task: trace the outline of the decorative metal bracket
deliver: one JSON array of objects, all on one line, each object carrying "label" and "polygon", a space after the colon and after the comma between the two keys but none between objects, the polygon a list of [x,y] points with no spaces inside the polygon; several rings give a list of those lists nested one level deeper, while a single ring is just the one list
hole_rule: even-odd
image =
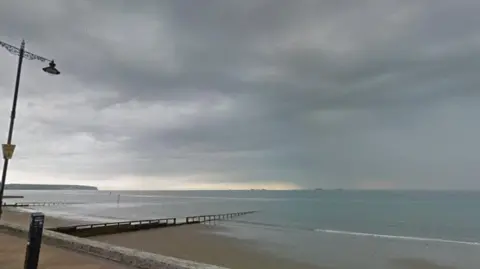
[{"label": "decorative metal bracket", "polygon": [[[24,42],[22,42],[22,47],[20,48],[14,46],[4,42],[0,41],[0,46],[3,47],[12,54],[18,56],[20,55],[20,51],[24,48]],[[43,62],[50,62],[51,60],[45,58],[35,54],[29,52],[24,50],[23,58],[30,60],[37,60]]]}]

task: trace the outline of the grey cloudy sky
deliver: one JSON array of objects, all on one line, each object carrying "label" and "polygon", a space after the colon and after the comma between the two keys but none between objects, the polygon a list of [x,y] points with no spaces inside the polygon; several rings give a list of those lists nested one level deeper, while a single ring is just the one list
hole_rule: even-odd
[{"label": "grey cloudy sky", "polygon": [[[0,40],[17,45],[25,38],[28,51],[56,60],[63,75],[54,77],[41,72],[42,62],[27,61],[24,65],[14,141],[18,145],[8,177],[9,182],[94,184],[104,188],[162,189],[195,188],[243,188],[258,187],[279,188],[312,187],[335,188],[480,188],[480,27],[480,2],[473,0],[411,0],[343,0],[329,1],[307,0],[221,0],[121,1],[3,0],[0,4]],[[17,59],[0,47],[0,125],[6,135]]]}]

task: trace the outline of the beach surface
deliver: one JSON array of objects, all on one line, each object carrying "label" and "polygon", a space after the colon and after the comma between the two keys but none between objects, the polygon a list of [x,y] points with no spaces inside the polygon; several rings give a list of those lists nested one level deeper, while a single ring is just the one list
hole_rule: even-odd
[{"label": "beach surface", "polygon": [[320,267],[312,265],[280,258],[269,252],[259,249],[254,242],[227,237],[213,233],[223,228],[218,226],[198,224],[181,226],[132,232],[118,234],[93,237],[89,238],[95,240],[126,247],[138,249],[149,252],[200,262],[222,266],[233,269],[292,269],[296,268],[309,269],[323,269],[329,267]]},{"label": "beach surface", "polygon": [[[222,266],[233,269],[291,269],[295,268],[312,269],[322,269],[326,268],[280,258],[270,253],[258,249],[254,242],[222,236],[214,233],[224,228],[217,226],[197,224],[189,225],[109,235],[88,238],[116,245],[183,259]],[[2,221],[24,226],[28,226],[30,215],[26,212],[5,209]],[[62,260],[61,255],[71,254],[78,255],[77,260],[87,256],[49,246],[42,247],[42,255],[47,263],[56,259]],[[26,239],[19,238],[0,233],[8,241],[15,241],[15,251],[22,254],[15,258],[9,263],[22,262],[24,258]],[[79,224],[78,221],[56,218],[46,216],[45,223],[45,228]],[[3,246],[0,250],[6,257],[13,249]],[[118,264],[112,264],[105,261],[101,266],[111,265],[115,266]],[[88,268],[118,268],[116,267],[84,267]],[[70,257],[66,260],[76,260]],[[98,260],[92,257],[93,261]]]},{"label": "beach surface", "polygon": [[[310,269],[367,269],[379,267],[368,267],[363,264],[353,265],[332,265],[318,266],[277,257],[273,254],[261,249],[254,242],[222,236],[214,233],[225,228],[219,226],[198,224],[167,228],[141,231],[112,235],[98,236],[91,239],[160,254],[222,266],[233,269],[291,269],[295,268]],[[384,268],[407,269],[457,269],[456,267],[441,265],[425,259],[411,258],[399,258],[390,260]],[[362,255],[360,250],[356,254],[352,252],[346,253],[345,260],[351,259],[350,255]],[[324,255],[320,249],[318,255]]]},{"label": "beach surface", "polygon": [[[239,239],[225,235],[230,233],[230,228],[213,223],[207,224],[197,224],[155,229],[92,237],[90,239],[116,245],[183,259],[222,266],[233,269],[289,269],[293,268],[312,269],[378,269],[394,268],[403,269],[472,269],[477,267],[468,266],[454,266],[448,265],[443,262],[436,262],[425,255],[399,254],[406,249],[400,245],[404,244],[414,252],[423,253],[425,247],[421,242],[390,240],[372,240],[367,237],[344,237],[327,234],[318,234],[312,240],[324,242],[323,247],[312,250],[322,257],[333,257],[315,265],[303,261],[290,259],[273,252],[275,248],[267,248],[256,239]],[[78,268],[73,265],[63,266],[64,262],[77,261],[81,264],[86,263],[89,267],[77,267],[81,268],[122,268],[122,265],[69,251],[55,248],[50,246],[45,246],[42,250],[42,256],[45,248],[44,266],[39,268],[56,268],[55,261],[62,263],[62,268]],[[21,263],[24,258],[26,239],[2,234],[0,229],[0,242],[15,242],[8,246],[4,245],[0,248],[0,268],[14,268],[19,266],[8,265]],[[29,213],[25,212],[5,211],[2,221],[28,226],[29,221]],[[45,227],[53,227],[80,224],[77,220],[60,219],[47,216]],[[464,246],[453,256],[462,257],[463,263],[476,264],[475,260],[468,260],[475,248]],[[385,258],[381,264],[374,261],[368,262],[363,261],[381,257]],[[447,245],[441,244],[440,253],[452,250]],[[430,242],[428,249],[439,247]],[[295,246],[291,245],[294,252]],[[390,253],[396,254],[391,257]],[[74,255],[70,258],[69,254]]]}]

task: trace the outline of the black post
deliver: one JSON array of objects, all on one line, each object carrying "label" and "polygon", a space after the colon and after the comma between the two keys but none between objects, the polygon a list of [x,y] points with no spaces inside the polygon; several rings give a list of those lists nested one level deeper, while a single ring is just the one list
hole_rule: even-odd
[{"label": "black post", "polygon": [[[14,120],[15,120],[17,103],[19,87],[22,67],[23,60],[25,49],[25,43],[26,42],[22,41],[19,53],[18,65],[17,70],[15,86],[13,101],[11,113],[10,120],[8,135],[7,140],[7,144],[11,144],[13,136]],[[3,203],[3,198],[5,185],[8,166],[9,160],[4,155],[4,163],[2,173],[2,178],[0,192],[0,219],[1,219],[3,211],[2,207]]]},{"label": "black post", "polygon": [[43,228],[45,216],[41,213],[31,213],[30,226],[28,237],[28,241],[26,249],[26,253],[24,265],[24,269],[37,269],[40,252],[41,245],[43,232]]}]

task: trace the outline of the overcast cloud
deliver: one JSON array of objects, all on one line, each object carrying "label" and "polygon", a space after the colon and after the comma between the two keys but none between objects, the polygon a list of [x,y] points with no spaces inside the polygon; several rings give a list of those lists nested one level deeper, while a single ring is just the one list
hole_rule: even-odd
[{"label": "overcast cloud", "polygon": [[[42,72],[43,63],[25,60],[13,142],[18,145],[8,175],[8,182],[93,184],[105,188],[162,189],[195,188],[389,188],[480,189],[480,27],[480,2],[474,0],[396,1],[392,0],[332,1],[306,0],[220,0],[122,1],[2,0],[0,4],[0,40],[17,45],[25,38],[28,51],[56,60],[62,76],[50,76]],[[6,137],[16,69],[17,58],[0,47],[0,128]]]}]

